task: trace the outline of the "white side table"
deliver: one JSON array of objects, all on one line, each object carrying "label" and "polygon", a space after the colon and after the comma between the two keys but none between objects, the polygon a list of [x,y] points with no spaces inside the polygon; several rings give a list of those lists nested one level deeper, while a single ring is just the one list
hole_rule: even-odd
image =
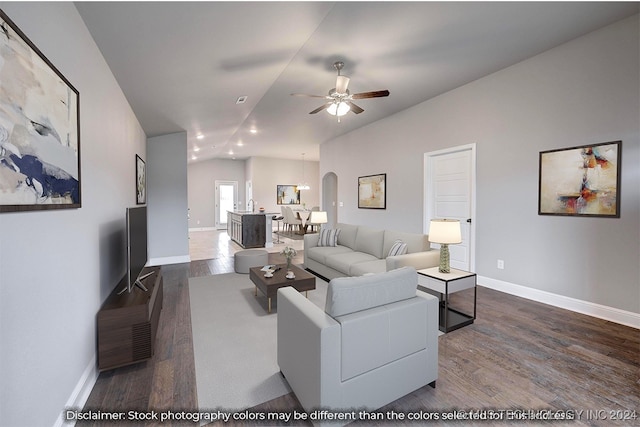
[{"label": "white side table", "polygon": [[[440,273],[438,267],[418,270],[418,288],[423,288],[423,290],[439,292],[440,302],[439,328],[444,334],[473,323],[476,317],[477,288],[476,285],[476,274],[451,268],[450,273]],[[464,313],[449,306],[449,294],[471,288],[474,288],[474,293],[473,314]]]}]

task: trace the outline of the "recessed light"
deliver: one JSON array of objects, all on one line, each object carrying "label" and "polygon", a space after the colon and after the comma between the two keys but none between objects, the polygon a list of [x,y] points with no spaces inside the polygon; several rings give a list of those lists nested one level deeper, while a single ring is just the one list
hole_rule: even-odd
[{"label": "recessed light", "polygon": [[244,145],[242,141],[238,141],[237,144],[237,146],[241,146],[240,147]]},{"label": "recessed light", "polygon": [[197,160],[197,156],[196,155],[192,155],[191,159],[193,160]]},{"label": "recessed light", "polygon": [[228,154],[231,155],[233,155],[234,154],[232,150],[229,150]]},{"label": "recessed light", "polygon": [[237,104],[241,104],[245,103],[248,97],[248,96],[244,95],[246,96],[241,96],[237,98],[236,103]]},{"label": "recessed light", "polygon": [[204,135],[200,134],[199,133],[196,137],[198,140],[199,138],[199,140],[204,138]]},{"label": "recessed light", "polygon": [[257,133],[257,130],[255,128],[251,128],[253,129],[250,129],[250,133],[255,134]]},{"label": "recessed light", "polygon": [[193,151],[197,152],[200,151],[200,147],[196,146],[193,148]]}]

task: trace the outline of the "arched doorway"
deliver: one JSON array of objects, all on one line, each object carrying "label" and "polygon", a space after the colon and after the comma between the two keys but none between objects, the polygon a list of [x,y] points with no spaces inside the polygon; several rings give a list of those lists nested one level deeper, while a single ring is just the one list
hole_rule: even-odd
[{"label": "arched doorway", "polygon": [[337,199],[338,185],[338,178],[336,174],[332,172],[327,172],[322,179],[322,209],[327,212],[328,226],[333,227],[338,221]]}]

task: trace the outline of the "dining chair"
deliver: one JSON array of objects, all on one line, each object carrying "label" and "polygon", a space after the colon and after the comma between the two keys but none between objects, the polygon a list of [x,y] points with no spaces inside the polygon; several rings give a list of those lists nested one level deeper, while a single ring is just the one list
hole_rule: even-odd
[{"label": "dining chair", "polygon": [[293,227],[297,225],[298,226],[302,226],[302,221],[301,219],[296,217],[296,216],[293,212],[292,208],[288,206],[284,206],[284,211],[285,213],[284,218],[285,225],[291,230],[293,230]]}]

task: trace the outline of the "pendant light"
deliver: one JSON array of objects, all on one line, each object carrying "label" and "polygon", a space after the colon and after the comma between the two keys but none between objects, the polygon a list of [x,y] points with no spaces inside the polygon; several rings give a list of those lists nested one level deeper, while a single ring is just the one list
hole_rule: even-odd
[{"label": "pendant light", "polygon": [[304,157],[305,153],[302,153],[302,181],[301,183],[297,185],[297,189],[300,190],[308,190],[311,188],[310,187],[305,180],[304,160]]}]

